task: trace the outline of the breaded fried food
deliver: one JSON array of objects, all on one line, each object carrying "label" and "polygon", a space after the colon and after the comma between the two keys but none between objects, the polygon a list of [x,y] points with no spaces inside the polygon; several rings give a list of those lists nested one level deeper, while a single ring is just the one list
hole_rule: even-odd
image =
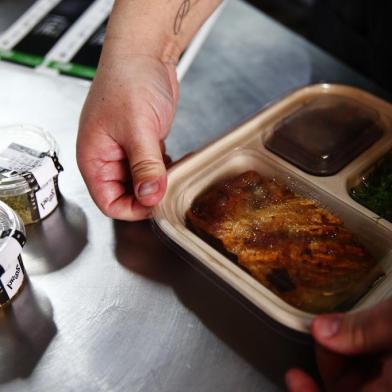
[{"label": "breaded fried food", "polygon": [[193,231],[248,272],[256,279],[288,303],[302,310],[313,313],[327,312],[347,307],[369,288],[371,284],[381,273],[374,259],[346,228],[340,219],[320,206],[318,202],[298,195],[277,180],[260,176],[256,171],[249,171],[240,175],[224,180],[208,189],[196,198],[186,215],[187,226]]}]

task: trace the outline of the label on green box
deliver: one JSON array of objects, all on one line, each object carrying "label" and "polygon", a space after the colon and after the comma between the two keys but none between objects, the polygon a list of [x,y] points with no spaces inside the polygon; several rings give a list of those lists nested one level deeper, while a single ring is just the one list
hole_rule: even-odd
[{"label": "label on green box", "polygon": [[96,68],[77,64],[69,63],[65,63],[57,61],[51,61],[48,65],[49,68],[58,70],[61,74],[66,75],[87,79],[94,79],[96,72]]},{"label": "label on green box", "polygon": [[31,54],[23,52],[11,50],[0,49],[0,59],[11,62],[31,67],[36,67],[42,64],[44,60],[44,57]]}]

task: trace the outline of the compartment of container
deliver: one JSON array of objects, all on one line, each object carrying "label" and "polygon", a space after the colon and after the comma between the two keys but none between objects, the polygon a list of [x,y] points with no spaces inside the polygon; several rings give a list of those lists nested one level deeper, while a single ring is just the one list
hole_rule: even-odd
[{"label": "compartment of container", "polygon": [[[277,263],[275,275],[270,278],[279,289],[273,290],[252,277],[250,273],[232,257],[232,252],[223,246],[221,242],[201,235],[196,235],[189,227],[186,216],[195,199],[212,185],[226,178],[235,176],[245,172],[253,171],[266,178],[273,179],[299,195],[317,201],[320,207],[342,219],[346,228],[352,232],[355,238],[364,248],[373,262],[369,261],[369,267],[355,278],[355,273],[340,281],[339,289],[331,279],[331,287],[324,286],[318,301],[321,305],[322,311],[343,310],[350,309],[363,295],[370,296],[374,290],[373,285],[388,272],[386,266],[392,257],[389,231],[379,227],[372,220],[323,190],[308,180],[283,167],[276,161],[255,150],[247,148],[228,152],[225,156],[207,164],[199,157],[198,163],[193,166],[189,163],[182,170],[178,170],[176,178],[170,185],[168,193],[155,216],[155,220],[162,231],[194,257],[209,268],[271,317],[287,326],[300,330],[305,331],[312,316],[311,310],[317,310],[317,306],[307,304],[303,310],[287,302],[289,292],[293,290],[294,281],[290,276],[290,271],[282,267],[282,263]],[[335,281],[344,268],[340,268],[335,277]],[[318,290],[317,285],[313,285],[314,292]]]},{"label": "compartment of container", "polygon": [[[230,287],[268,316],[283,325],[304,332],[309,332],[309,326],[314,314],[326,311],[357,310],[377,303],[392,293],[392,230],[378,221],[349,197],[346,187],[348,178],[368,166],[367,162],[374,161],[392,142],[391,123],[391,105],[363,91],[350,87],[324,84],[312,86],[296,91],[260,112],[227,134],[171,168],[168,178],[168,188],[165,197],[153,214],[155,224],[170,244],[175,244],[180,254],[188,254],[190,261],[195,260]],[[240,263],[235,249],[229,249],[221,237],[216,238],[203,228],[198,233],[186,217],[193,203],[206,190],[223,180],[250,171],[272,180],[262,180],[270,184],[275,181],[303,198],[308,198],[316,211],[336,215],[337,224],[342,229],[337,233],[327,233],[326,237],[347,235],[347,246],[359,252],[366,267],[360,274],[351,273],[339,278],[338,273],[344,269],[341,263],[338,271],[333,271],[340,288],[332,285],[330,291],[326,285],[316,297],[326,299],[303,305],[290,300],[286,294],[296,285],[290,271],[279,266],[269,279],[255,279],[249,267]],[[317,112],[326,107],[336,107],[336,101],[348,107],[350,114],[345,121],[354,125],[338,137],[330,140],[330,130],[324,128],[318,135],[318,142],[327,141],[327,150],[316,141],[312,148],[303,141],[302,146],[317,150],[316,158],[335,149],[346,148],[345,154],[352,155],[347,168],[334,175],[310,175],[266,147],[277,125],[299,113],[308,106]],[[267,241],[268,224],[253,234],[258,241]],[[355,148],[345,146],[346,141],[359,134]],[[331,152],[332,160],[326,159],[327,165],[319,167],[331,170],[330,162],[339,161]],[[235,210],[240,200],[226,204],[227,211]],[[367,134],[373,140],[368,146],[365,154],[358,151],[366,145]],[[260,208],[260,198],[253,198],[252,205]],[[236,214],[231,222],[233,226],[242,220]],[[224,197],[215,201],[215,207],[225,203]],[[214,206],[206,214],[216,211]],[[330,252],[337,252],[334,244]],[[302,134],[302,141],[306,140],[306,134]],[[354,154],[361,155],[354,160]]]},{"label": "compartment of container", "polygon": [[58,175],[63,169],[58,160],[58,148],[57,144],[51,135],[42,129],[31,125],[14,125],[0,128],[1,135],[0,146],[0,199],[13,208],[19,215],[25,224],[34,223],[46,217],[57,207],[60,194],[58,186]]},{"label": "compartment of container", "polygon": [[331,93],[305,98],[294,111],[288,114],[274,125],[265,141],[266,148],[306,172],[318,176],[329,176],[338,172],[382,137],[384,133],[384,125],[378,112],[374,109],[351,97]]},{"label": "compartment of container", "polygon": [[392,150],[391,150],[375,163],[370,166],[362,173],[349,181],[349,189],[350,195],[355,201],[369,209],[380,217],[385,219],[392,223]]}]

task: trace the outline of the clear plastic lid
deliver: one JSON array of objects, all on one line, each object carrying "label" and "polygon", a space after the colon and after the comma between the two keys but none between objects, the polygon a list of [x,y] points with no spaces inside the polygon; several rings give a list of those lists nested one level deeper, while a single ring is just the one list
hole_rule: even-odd
[{"label": "clear plastic lid", "polygon": [[[298,271],[298,277],[313,286],[311,298],[324,298],[330,309],[356,311],[376,304],[391,295],[392,281],[392,259],[391,226],[383,225],[378,218],[354,201],[349,195],[347,185],[351,175],[360,173],[392,146],[391,105],[363,91],[349,87],[323,84],[308,87],[297,91],[261,112],[223,137],[171,167],[169,171],[167,192],[159,205],[155,207],[153,214],[154,221],[169,244],[188,260],[201,265],[271,318],[285,326],[309,334],[311,322],[318,310],[300,307],[284,299],[294,292],[285,272],[279,267],[269,278],[266,285],[243,268],[244,263],[233,262],[233,250],[237,249],[237,237],[226,235],[225,230],[235,230],[246,235],[245,245],[238,248],[240,253],[250,245],[248,254],[250,261],[255,255],[253,243],[266,245],[266,254],[281,264],[287,244],[283,235],[281,252],[276,241],[285,232],[299,238],[298,247],[292,247],[293,251],[287,254],[303,259],[307,270],[315,259],[315,279]],[[360,138],[368,132],[374,136],[373,126],[383,134],[381,141],[351,163],[350,169],[328,177],[315,176],[298,169],[267,150],[265,143],[285,121],[310,109],[318,111],[332,106],[351,114],[336,123],[358,124]],[[274,192],[268,192],[268,188],[245,184],[243,193],[234,189],[232,200],[226,193],[226,188],[216,190],[216,203],[198,205],[196,209],[208,219],[219,214],[219,210],[230,215],[232,220],[222,221],[222,225],[210,224],[215,230],[236,249],[223,248],[214,236],[195,235],[195,225],[190,222],[187,214],[203,192],[230,177],[241,175],[251,170],[261,177],[275,180],[269,183]],[[350,140],[345,133],[329,141],[332,130],[327,128],[309,146],[306,141],[306,134],[302,134],[302,143],[311,153],[313,148],[320,154],[325,144],[332,153],[335,147],[344,148],[344,140]],[[301,208],[291,205],[293,209],[287,209],[285,203],[281,204],[281,229],[275,229],[277,235],[268,237],[268,231],[279,222],[277,197],[285,187],[297,195],[304,203]],[[352,261],[359,262],[359,268],[352,268],[350,274],[338,246],[338,239],[342,244],[351,242]],[[267,197],[274,201],[268,210],[264,210],[265,224],[249,225],[250,219]],[[334,257],[338,261],[333,273],[329,273],[329,260]],[[270,285],[281,286],[280,291],[291,290],[279,296]],[[321,285],[319,280],[322,275],[334,286]],[[294,216],[304,220],[302,233]],[[331,231],[324,231],[322,226],[328,223],[327,215],[330,220]],[[302,247],[307,241],[311,242],[309,252]],[[319,266],[313,252],[317,253],[317,258],[325,260]],[[319,290],[323,290],[322,296],[312,295]],[[324,265],[326,269],[321,273],[316,272]],[[240,210],[241,204],[245,213],[243,219]],[[362,273],[361,268],[366,265],[370,267]],[[302,214],[308,208],[309,215]],[[283,186],[274,186],[275,181]],[[304,228],[309,225],[308,234]],[[293,268],[298,269],[294,261]],[[345,245],[340,249],[346,251]]]},{"label": "clear plastic lid", "polygon": [[[15,161],[13,155],[6,152],[11,146],[15,146],[19,149],[30,149],[33,153],[46,154],[52,156],[58,153],[58,147],[56,142],[52,136],[46,131],[41,128],[31,125],[18,124],[0,128],[1,137],[0,140],[0,196],[16,196],[30,191],[30,186],[25,178],[21,175],[23,170],[18,170],[17,166],[28,165],[27,161],[23,162]],[[17,168],[11,172],[7,170],[6,175],[4,168]]]},{"label": "clear plastic lid", "polygon": [[328,176],[337,173],[361,153],[382,137],[383,131],[379,114],[375,110],[364,105],[351,98],[329,94],[320,96],[310,101],[275,125],[272,131],[265,141],[265,146],[273,152],[308,173],[319,176]]},{"label": "clear plastic lid", "polygon": [[350,190],[350,194],[353,199],[378,215],[392,223],[392,150],[391,150],[375,163],[370,166],[366,171],[361,173],[355,178],[350,181],[353,185]]}]

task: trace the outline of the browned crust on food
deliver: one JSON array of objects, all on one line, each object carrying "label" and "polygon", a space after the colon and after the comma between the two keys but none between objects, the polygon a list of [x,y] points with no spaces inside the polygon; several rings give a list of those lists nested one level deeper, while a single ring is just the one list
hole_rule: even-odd
[{"label": "browned crust on food", "polygon": [[340,219],[323,208],[315,201],[298,195],[274,179],[263,177],[253,170],[225,180],[208,189],[196,198],[186,215],[187,226],[214,247],[237,263],[259,281],[287,302],[303,310],[316,313],[334,310],[346,304],[359,294],[364,292],[380,273],[375,261],[344,226]]}]

